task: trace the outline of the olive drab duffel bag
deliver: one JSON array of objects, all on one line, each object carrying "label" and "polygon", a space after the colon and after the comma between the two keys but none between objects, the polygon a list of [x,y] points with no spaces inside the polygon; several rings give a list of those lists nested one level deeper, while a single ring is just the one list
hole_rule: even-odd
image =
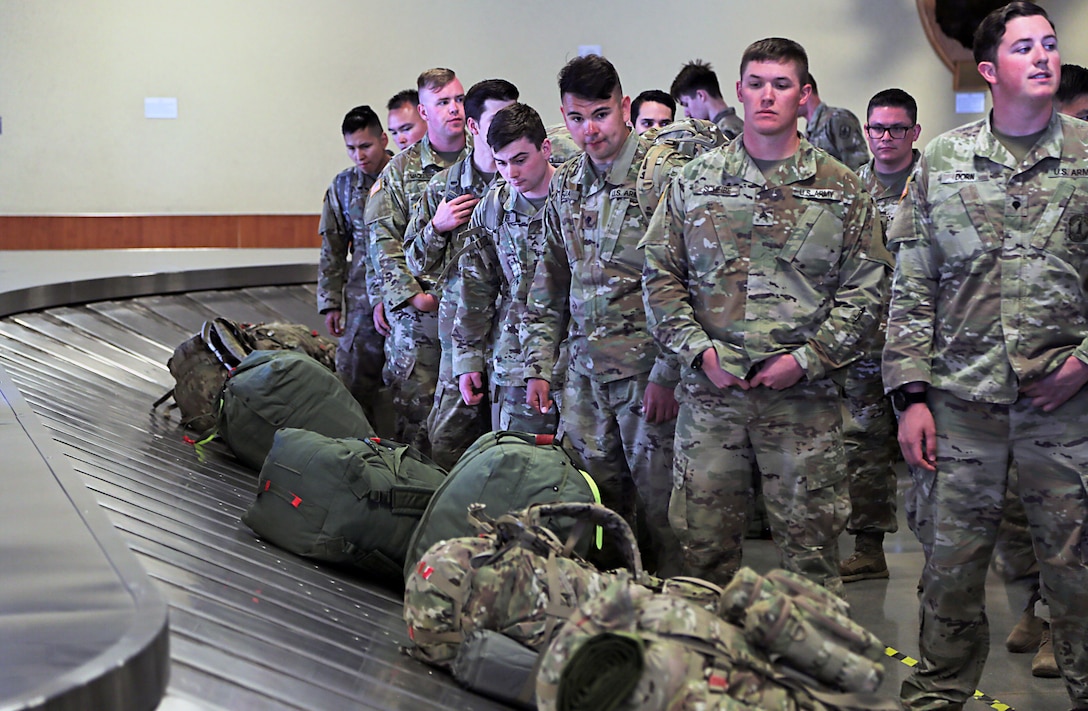
[{"label": "olive drab duffel bag", "polygon": [[[600,495],[590,475],[578,469],[567,451],[550,436],[504,431],[486,433],[477,439],[460,458],[431,501],[411,541],[405,572],[407,576],[421,556],[437,541],[475,534],[466,517],[467,506],[474,503],[484,503],[489,516],[496,517],[503,513],[524,509],[534,504],[555,502],[600,503]],[[558,520],[546,522],[564,536],[572,522]],[[596,540],[586,542],[579,551],[584,553],[589,544],[600,545],[600,535]]]},{"label": "olive drab duffel bag", "polygon": [[279,430],[261,470],[255,499],[242,516],[242,521],[263,538],[284,549],[309,558],[349,566],[376,577],[399,581],[410,536],[430,499],[447,474],[413,447],[378,439],[336,439],[305,430],[288,428]]},{"label": "olive drab duffel bag", "polygon": [[375,435],[359,404],[335,374],[314,359],[300,352],[281,350],[277,351],[253,351],[231,373],[223,387],[217,423],[217,433],[228,445],[241,462],[257,470],[261,469],[278,429],[288,427],[312,431],[334,438],[369,438]]}]

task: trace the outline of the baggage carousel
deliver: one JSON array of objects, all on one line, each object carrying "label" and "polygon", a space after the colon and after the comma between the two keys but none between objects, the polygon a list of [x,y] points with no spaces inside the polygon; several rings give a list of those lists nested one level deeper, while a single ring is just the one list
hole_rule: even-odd
[{"label": "baggage carousel", "polygon": [[0,559],[0,709],[491,709],[506,708],[458,687],[451,678],[405,656],[400,650],[407,641],[401,610],[401,592],[292,555],[258,539],[239,519],[254,496],[256,473],[237,463],[221,443],[211,443],[202,460],[187,441],[176,412],[152,411],[151,404],[174,384],[165,364],[175,347],[214,315],[249,322],[293,321],[324,329],[315,309],[316,250],[150,250],[147,252],[0,253],[0,444],[7,495],[0,499],[4,533]]}]

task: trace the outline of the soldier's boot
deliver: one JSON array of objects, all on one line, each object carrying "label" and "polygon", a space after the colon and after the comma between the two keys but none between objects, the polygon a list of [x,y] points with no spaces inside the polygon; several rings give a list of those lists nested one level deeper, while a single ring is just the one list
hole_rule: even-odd
[{"label": "soldier's boot", "polygon": [[840,562],[840,576],[843,583],[853,582],[868,579],[885,579],[889,577],[889,573],[883,549],[884,532],[878,532],[874,533],[862,532],[855,537],[855,553],[845,560]]},{"label": "soldier's boot", "polygon": [[1014,653],[1023,653],[1040,649],[1044,631],[1047,627],[1046,621],[1034,614],[1034,604],[1029,604],[1006,639],[1005,645],[1008,651]]},{"label": "soldier's boot", "polygon": [[1046,678],[1060,678],[1060,672],[1055,658],[1049,625],[1044,620],[1039,648],[1032,661],[1031,666],[1032,676]]}]

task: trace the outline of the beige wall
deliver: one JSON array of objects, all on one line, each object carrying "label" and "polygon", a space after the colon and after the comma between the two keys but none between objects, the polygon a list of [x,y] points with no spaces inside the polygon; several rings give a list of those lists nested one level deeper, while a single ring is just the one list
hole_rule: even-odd
[{"label": "beige wall", "polygon": [[[348,165],[337,128],[345,110],[360,102],[374,105],[384,119],[384,101],[397,90],[412,85],[420,69],[437,65],[454,67],[467,85],[484,77],[503,76],[520,86],[524,100],[541,110],[547,124],[560,121],[554,75],[580,44],[600,44],[619,70],[628,94],[652,87],[666,88],[683,62],[698,56],[714,63],[730,100],[741,49],[752,40],[773,35],[792,37],[806,46],[825,101],[863,113],[869,95],[888,86],[900,86],[919,98],[924,139],[978,116],[954,114],[950,75],[926,42],[913,0],[675,0],[665,12],[656,4],[623,0],[462,0],[454,2],[339,0],[0,0],[0,215],[94,213],[315,213],[331,175]],[[1088,52],[1071,39],[1088,34],[1088,3],[1078,0],[1046,1],[1068,45],[1062,59],[1085,65]],[[178,120],[143,119],[143,98],[151,96],[178,97]]]}]

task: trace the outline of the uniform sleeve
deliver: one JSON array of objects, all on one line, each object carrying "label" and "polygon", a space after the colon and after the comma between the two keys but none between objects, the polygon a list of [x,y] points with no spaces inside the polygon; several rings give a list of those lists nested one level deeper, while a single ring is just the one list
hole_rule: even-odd
[{"label": "uniform sleeve", "polygon": [[333,183],[325,192],[319,226],[322,242],[319,260],[317,292],[318,313],[342,309],[343,291],[348,263],[347,258],[351,242],[352,233],[351,226],[343,224],[343,212]]},{"label": "uniform sleeve", "polygon": [[888,247],[897,258],[892,280],[887,335],[882,361],[882,373],[886,392],[911,382],[931,383],[933,336],[936,314],[938,275],[932,255],[932,224],[929,219],[927,162],[924,155],[918,163],[888,231]]},{"label": "uniform sleeve", "polygon": [[832,117],[831,126],[831,135],[843,163],[855,171],[868,162],[869,156],[865,138],[859,121],[853,114],[846,111],[838,112]]},{"label": "uniform sleeve", "polygon": [[442,199],[448,175],[443,171],[433,177],[425,189],[421,198],[414,207],[407,227],[404,240],[406,263],[412,274],[418,277],[431,273],[443,266],[450,234],[436,231],[432,224],[432,220]]},{"label": "uniform sleeve", "polygon": [[552,381],[557,349],[564,335],[565,326],[569,318],[569,304],[571,281],[570,267],[565,248],[560,218],[558,212],[554,181],[545,209],[543,250],[537,264],[527,298],[526,309],[521,324],[521,339],[525,353],[525,362],[527,377]]},{"label": "uniform sleeve", "polygon": [[679,363],[693,365],[703,352],[714,345],[710,337],[696,319],[687,287],[688,275],[688,257],[684,234],[684,220],[685,208],[684,191],[679,177],[674,177],[653,215],[641,244],[644,251],[643,297],[647,315],[647,325],[654,339],[664,348],[677,356]]},{"label": "uniform sleeve", "polygon": [[365,222],[369,232],[369,245],[371,252],[371,261],[381,282],[382,294],[387,307],[392,310],[403,308],[415,295],[424,292],[413,274],[409,271],[405,257],[403,241],[407,227],[410,206],[405,204],[404,188],[399,176],[387,166],[371,191],[365,213]]},{"label": "uniform sleeve", "polygon": [[481,200],[474,212],[465,235],[466,245],[475,244],[474,248],[463,249],[456,266],[460,279],[457,309],[452,330],[453,356],[453,371],[455,376],[471,372],[486,372],[488,346],[492,341],[491,334],[494,324],[496,305],[501,285],[501,270],[494,245],[495,241],[494,233],[483,224],[483,214],[487,204]]},{"label": "uniform sleeve", "polygon": [[844,366],[861,356],[866,339],[881,317],[887,293],[889,276],[892,266],[891,255],[886,251],[879,214],[870,195],[862,190],[855,196],[847,210],[843,225],[843,252],[840,262],[840,276],[832,307],[812,339],[794,353],[810,381],[825,376],[828,372]]}]

